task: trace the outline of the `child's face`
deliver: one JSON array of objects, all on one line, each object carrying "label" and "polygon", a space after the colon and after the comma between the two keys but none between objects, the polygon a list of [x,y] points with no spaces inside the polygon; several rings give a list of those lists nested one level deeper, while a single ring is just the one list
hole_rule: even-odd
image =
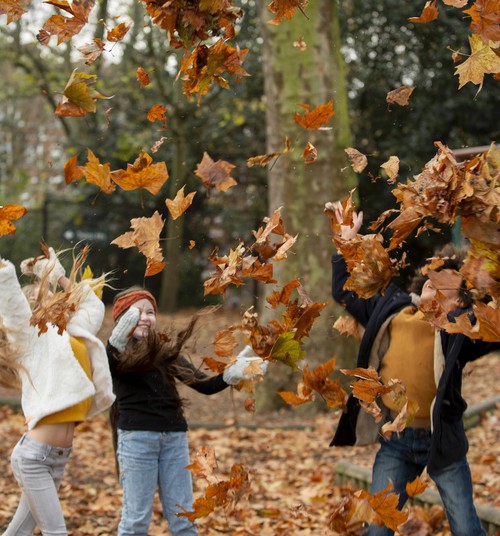
[{"label": "child's face", "polygon": [[139,339],[147,337],[149,331],[156,326],[156,314],[153,306],[151,302],[147,299],[142,299],[132,304],[136,307],[141,310],[139,321],[133,333],[133,338]]},{"label": "child's face", "polygon": [[421,293],[421,299],[420,304],[425,305],[435,299],[438,291],[445,297],[445,301],[442,305],[444,306],[445,310],[450,311],[461,306],[460,293],[462,279],[461,275],[453,270],[444,269],[439,272],[439,276],[434,282],[429,279],[427,279],[423,286]]}]

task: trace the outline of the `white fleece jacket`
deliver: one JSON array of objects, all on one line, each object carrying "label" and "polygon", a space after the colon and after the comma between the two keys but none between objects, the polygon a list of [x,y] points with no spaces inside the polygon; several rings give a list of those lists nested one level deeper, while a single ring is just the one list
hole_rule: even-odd
[{"label": "white fleece jacket", "polygon": [[[66,331],[59,335],[57,327],[49,323],[47,332],[40,334],[37,326],[30,326],[31,310],[19,284],[14,265],[9,261],[3,260],[4,267],[0,267],[0,319],[15,354],[26,370],[21,372],[22,389],[21,402],[28,429],[33,429],[41,418],[74,405],[92,396],[92,402],[89,417],[96,415],[109,408],[115,398],[112,388],[112,381],[104,345],[96,336],[104,317],[104,305],[89,286],[87,294],[69,321]],[[81,338],[87,349],[91,363],[92,375],[92,382],[87,376],[73,354],[70,343],[70,336]]]}]

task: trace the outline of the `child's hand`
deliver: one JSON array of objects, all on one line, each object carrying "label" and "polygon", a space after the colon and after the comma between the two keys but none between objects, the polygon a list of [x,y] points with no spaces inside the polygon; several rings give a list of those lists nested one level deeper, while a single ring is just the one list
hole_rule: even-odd
[{"label": "child's hand", "polygon": [[[267,371],[268,363],[267,361],[263,361],[260,357],[253,355],[253,351],[251,347],[247,345],[237,357],[235,362],[226,368],[223,373],[223,380],[229,385],[235,385],[244,380],[253,380],[264,375]],[[255,372],[249,372],[254,364],[258,364]]]},{"label": "child's hand", "polygon": [[120,318],[114,328],[109,339],[109,343],[120,352],[124,351],[131,336],[140,319],[141,312],[139,308],[131,306]]},{"label": "child's hand", "polygon": [[57,286],[60,279],[65,276],[65,270],[59,261],[57,256],[53,248],[49,246],[49,258],[36,259],[32,269],[35,276],[40,280],[47,278],[50,285],[53,287]]},{"label": "child's hand", "polygon": [[363,211],[357,212],[353,211],[353,222],[352,226],[346,225],[342,225],[343,219],[343,208],[341,202],[333,203],[336,218],[338,223],[341,224],[341,238],[345,240],[349,240],[355,237],[358,233],[362,225],[363,221]]}]

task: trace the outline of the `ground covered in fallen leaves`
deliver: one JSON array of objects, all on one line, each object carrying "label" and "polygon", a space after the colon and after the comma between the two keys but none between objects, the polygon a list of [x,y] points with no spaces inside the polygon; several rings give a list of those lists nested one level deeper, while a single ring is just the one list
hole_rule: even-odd
[{"label": "ground covered in fallen leaves", "polygon": [[[227,479],[232,465],[243,463],[250,471],[251,495],[242,499],[233,511],[217,509],[199,522],[200,535],[230,534],[254,536],[336,534],[327,528],[329,517],[350,488],[335,485],[335,465],[343,459],[370,468],[377,447],[361,448],[328,448],[338,415],[331,412],[308,417],[300,416],[293,410],[264,415],[247,413],[242,405],[246,396],[230,389],[208,398],[189,389],[182,389],[182,395],[188,402],[186,412],[192,427],[188,435],[193,458],[201,446],[213,447],[218,463],[218,474],[221,480]],[[120,515],[121,491],[115,474],[110,432],[105,416],[100,416],[78,426],[72,455],[60,492],[69,532],[73,536],[115,534]],[[500,466],[498,459],[500,440],[500,408],[484,416],[480,424],[467,432],[471,446],[469,454],[474,483],[476,503],[500,508]],[[0,409],[0,531],[5,529],[18,503],[19,491],[9,465],[10,452],[24,430],[23,415],[6,406]],[[500,357],[491,355],[476,362],[467,368],[464,380],[464,394],[470,406],[499,394]],[[411,536],[442,535],[449,534],[441,507],[429,508],[411,507],[412,524],[404,533]],[[151,536],[169,534],[156,499],[150,532]],[[230,314],[221,312],[207,326],[211,334],[234,320]],[[200,355],[210,355],[209,337],[201,335],[196,352]],[[206,485],[204,479],[195,479],[195,497],[203,496]],[[101,334],[105,338],[110,330],[109,316]]]}]

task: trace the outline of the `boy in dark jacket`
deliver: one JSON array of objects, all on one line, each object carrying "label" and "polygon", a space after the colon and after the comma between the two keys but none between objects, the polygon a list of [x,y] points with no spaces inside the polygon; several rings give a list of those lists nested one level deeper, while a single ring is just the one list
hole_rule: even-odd
[{"label": "boy in dark jacket", "polygon": [[[471,340],[462,334],[452,334],[436,329],[425,320],[418,306],[431,302],[439,291],[445,300],[443,304],[450,319],[463,313],[472,303],[463,281],[437,290],[428,278],[424,284],[420,296],[408,294],[391,283],[385,292],[364,300],[355,293],[343,289],[349,274],[343,257],[337,254],[332,257],[332,295],[365,329],[359,348],[357,367],[375,367],[384,383],[396,377],[406,386],[408,398],[418,403],[419,409],[413,422],[399,434],[395,433],[387,440],[380,437],[379,430],[384,421],[377,424],[371,415],[360,410],[358,400],[351,395],[330,446],[369,444],[379,440],[381,444],[374,463],[371,494],[384,490],[392,480],[395,493],[399,494],[399,509],[407,502],[406,483],[414,480],[426,467],[429,475],[437,485],[453,536],[474,536],[485,535],[474,506],[471,473],[466,457],[468,443],[461,418],[467,406],[461,395],[462,371],[465,364],[499,348],[500,344]],[[341,238],[348,241],[357,235],[363,220],[362,213],[354,214],[352,227],[341,226]],[[393,531],[385,527],[371,525],[366,533],[370,536],[392,536]],[[456,255],[447,258],[441,270],[458,270],[463,260]],[[390,397],[382,397],[387,419],[395,418],[397,412]],[[338,223],[342,223],[342,208],[336,205]]]}]

